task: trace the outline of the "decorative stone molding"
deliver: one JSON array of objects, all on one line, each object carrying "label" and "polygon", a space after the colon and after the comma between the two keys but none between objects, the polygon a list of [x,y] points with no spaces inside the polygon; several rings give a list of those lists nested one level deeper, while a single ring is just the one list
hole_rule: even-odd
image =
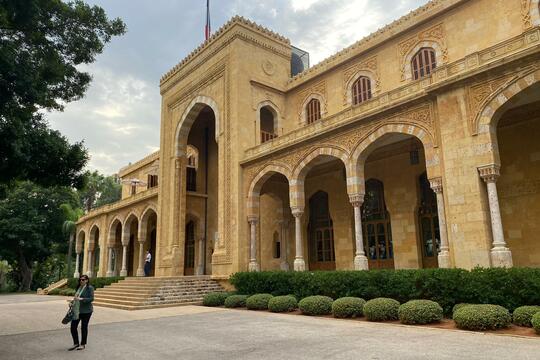
[{"label": "decorative stone molding", "polygon": [[302,207],[298,207],[294,206],[296,207],[291,207],[291,212],[293,216],[293,217],[297,218],[302,217],[302,216],[304,212],[304,208]]},{"label": "decorative stone molding", "polygon": [[540,25],[539,0],[521,0],[521,14],[523,25],[523,30],[527,30],[535,26]]},{"label": "decorative stone molding", "polygon": [[251,225],[256,225],[258,223],[259,219],[259,217],[254,215],[248,215],[247,218],[248,223]]},{"label": "decorative stone molding", "polygon": [[354,194],[349,194],[349,200],[352,206],[355,207],[361,207],[364,201],[365,193],[356,193]]},{"label": "decorative stone molding", "polygon": [[352,65],[348,67],[344,70],[342,75],[343,79],[343,101],[344,105],[352,105],[352,86],[357,79],[362,76],[370,78],[372,95],[374,97],[380,93],[380,76],[378,71],[377,58],[378,57],[374,56],[365,60]]},{"label": "decorative stone molding", "polygon": [[435,177],[437,178],[433,178],[429,179],[431,189],[436,193],[442,193],[443,191],[443,186],[442,177]]},{"label": "decorative stone molding", "polygon": [[195,147],[192,145],[187,145],[186,158],[188,159],[192,156],[195,160],[194,168],[197,169],[198,169],[199,157],[199,150]]},{"label": "decorative stone molding", "polygon": [[298,102],[297,100],[298,117],[300,125],[306,125],[307,123],[306,107],[309,101],[314,98],[318,99],[320,103],[321,109],[321,118],[324,118],[327,112],[327,95],[326,82],[327,81],[323,80],[301,91],[297,96]]},{"label": "decorative stone molding", "polygon": [[449,63],[447,44],[446,46],[446,37],[443,24],[440,23],[413,36],[403,41],[398,44],[398,53],[401,63],[400,69],[401,73],[401,80],[404,81],[412,79],[411,62],[414,55],[423,47],[432,47],[435,51],[438,66]]},{"label": "decorative stone molding", "polygon": [[500,165],[494,164],[488,164],[490,165],[486,165],[478,167],[479,176],[487,183],[492,182],[496,182],[498,178],[500,175]]}]

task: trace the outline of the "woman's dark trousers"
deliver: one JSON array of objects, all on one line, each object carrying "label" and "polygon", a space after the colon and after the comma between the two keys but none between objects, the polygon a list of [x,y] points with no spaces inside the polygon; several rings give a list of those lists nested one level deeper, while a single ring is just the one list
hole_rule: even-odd
[{"label": "woman's dark trousers", "polygon": [[[73,344],[76,345],[76,344],[85,345],[87,344],[88,326],[89,321],[92,314],[93,313],[86,313],[84,314],[79,314],[79,319],[77,320],[72,320],[71,325],[71,333],[73,340]],[[81,329],[82,340],[80,343],[79,341],[77,328],[80,320],[82,322]]]}]

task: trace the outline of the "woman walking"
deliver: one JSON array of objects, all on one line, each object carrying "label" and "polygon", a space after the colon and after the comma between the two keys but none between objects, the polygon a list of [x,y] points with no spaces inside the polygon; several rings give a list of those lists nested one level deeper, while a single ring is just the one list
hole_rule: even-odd
[{"label": "woman walking", "polygon": [[[68,349],[69,351],[76,350],[84,350],[87,342],[88,324],[93,311],[94,289],[89,283],[89,277],[86,275],[81,275],[79,281],[73,301],[73,311],[74,315],[71,324],[71,333],[73,340],[73,346]],[[79,322],[81,322],[81,340],[79,343],[78,328]]]}]

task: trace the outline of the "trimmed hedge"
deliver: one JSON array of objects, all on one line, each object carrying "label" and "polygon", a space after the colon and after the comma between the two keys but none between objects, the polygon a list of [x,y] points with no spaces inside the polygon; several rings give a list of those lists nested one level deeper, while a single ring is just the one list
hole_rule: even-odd
[{"label": "trimmed hedge", "polygon": [[400,322],[404,324],[427,324],[440,321],[443,317],[443,308],[437,303],[430,300],[412,300],[400,305],[398,312]]},{"label": "trimmed hedge", "polygon": [[452,315],[459,309],[465,306],[471,305],[473,304],[464,303],[460,303],[455,305],[454,305],[452,309]]},{"label": "trimmed hedge", "polygon": [[[124,279],[124,277],[116,276],[118,277],[98,277],[90,278],[90,285],[91,285],[95,288],[93,289],[103,288],[104,286],[112,284]],[[67,287],[69,288],[76,289],[78,284],[79,280],[78,278],[72,278],[68,279]]]},{"label": "trimmed hedge", "polygon": [[268,303],[268,310],[278,313],[281,312],[287,312],[294,311],[298,306],[297,300],[294,296],[290,295],[285,295],[283,296],[276,296],[270,299]]},{"label": "trimmed hedge", "polygon": [[213,307],[220,306],[224,305],[226,298],[231,295],[230,294],[226,292],[214,292],[204,295],[203,300],[203,305],[206,306]]},{"label": "trimmed hedge", "polygon": [[493,330],[507,327],[511,324],[512,318],[508,310],[498,305],[484,304],[474,304],[476,305],[463,306],[454,313],[453,318],[458,328],[469,330]]},{"label": "trimmed hedge", "polygon": [[302,314],[307,315],[329,315],[332,311],[332,307],[333,299],[326,296],[322,296],[317,295],[313,296],[307,297],[300,301],[298,305],[300,310],[301,310]]},{"label": "trimmed hedge", "polygon": [[246,305],[247,309],[254,310],[267,310],[268,308],[268,304],[269,300],[274,297],[270,294],[257,294],[250,296],[246,301]]},{"label": "trimmed hedge", "polygon": [[332,305],[332,312],[334,317],[339,318],[352,318],[359,317],[363,316],[363,308],[366,302],[365,300],[360,298],[354,297],[344,297],[335,300]]},{"label": "trimmed hedge", "polygon": [[364,314],[369,321],[383,321],[398,320],[398,310],[401,304],[396,300],[389,298],[376,298],[366,302],[363,309]]},{"label": "trimmed hedge", "polygon": [[247,295],[230,295],[225,299],[224,304],[225,307],[230,308],[245,307],[246,305],[246,301],[249,296]]},{"label": "trimmed hedge", "polygon": [[519,306],[540,304],[540,268],[477,268],[470,271],[461,269],[426,269],[347,271],[290,272],[282,271],[260,272],[240,272],[231,276],[230,281],[241,294],[269,293],[275,296],[292,294],[300,299],[311,295],[322,295],[334,298],[349,297],[359,297],[367,300],[379,297],[394,298],[402,303],[415,299],[426,299],[435,301],[443,307],[445,314],[451,314],[453,305],[461,303],[482,304],[495,304],[500,305],[512,311]]},{"label": "trimmed hedge", "polygon": [[540,312],[538,313],[537,313],[532,317],[531,322],[532,326],[537,334],[540,334]]},{"label": "trimmed hedge", "polygon": [[534,315],[540,311],[540,306],[522,306],[515,309],[512,316],[513,318],[513,322],[515,325],[527,327],[532,327],[531,320]]}]

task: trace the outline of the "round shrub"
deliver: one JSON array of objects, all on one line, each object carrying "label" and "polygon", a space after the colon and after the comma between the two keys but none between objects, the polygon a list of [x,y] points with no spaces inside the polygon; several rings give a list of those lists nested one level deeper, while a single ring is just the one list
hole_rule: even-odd
[{"label": "round shrub", "polygon": [[531,322],[532,326],[537,334],[540,334],[540,312],[537,312],[536,314],[532,316]]},{"label": "round shrub", "polygon": [[457,303],[459,304],[455,304],[452,309],[452,314],[453,314],[459,309],[465,306],[471,305],[473,304],[465,303]]},{"label": "round shrub", "polygon": [[268,304],[269,300],[273,297],[271,294],[257,294],[250,296],[246,301],[246,307],[251,310],[267,310],[268,308]]},{"label": "round shrub", "polygon": [[476,304],[465,306],[460,308],[453,314],[453,318],[458,328],[469,330],[493,330],[508,327],[510,324],[512,319],[508,310],[502,306],[485,304]]},{"label": "round shrub", "polygon": [[332,307],[333,299],[329,297],[325,296],[320,296],[310,296],[303,299],[299,302],[299,308],[304,315],[329,315],[332,311]]},{"label": "round shrub", "polygon": [[231,295],[226,298],[224,302],[224,306],[228,308],[246,307],[246,301],[248,297],[248,295]]},{"label": "round shrub", "polygon": [[298,304],[296,298],[290,294],[285,296],[278,296],[271,298],[268,302],[268,309],[272,312],[288,312],[293,311],[297,308]]},{"label": "round shrub", "polygon": [[224,303],[229,294],[225,292],[214,292],[206,294],[203,298],[203,305],[206,306],[213,307],[220,306],[224,305]]},{"label": "round shrub", "polygon": [[534,315],[540,311],[540,306],[522,306],[515,309],[513,313],[513,322],[515,325],[527,327],[532,327],[531,320]]},{"label": "round shrub", "polygon": [[401,305],[398,310],[399,321],[404,324],[427,324],[440,321],[443,317],[443,309],[438,303],[430,300],[411,300]]},{"label": "round shrub", "polygon": [[363,309],[364,314],[369,321],[377,321],[398,320],[398,311],[400,304],[398,301],[390,298],[376,298],[366,302]]},{"label": "round shrub", "polygon": [[339,318],[352,318],[359,317],[363,316],[363,308],[366,302],[365,300],[357,297],[344,297],[338,299],[333,302],[332,307],[332,312],[334,317]]}]

